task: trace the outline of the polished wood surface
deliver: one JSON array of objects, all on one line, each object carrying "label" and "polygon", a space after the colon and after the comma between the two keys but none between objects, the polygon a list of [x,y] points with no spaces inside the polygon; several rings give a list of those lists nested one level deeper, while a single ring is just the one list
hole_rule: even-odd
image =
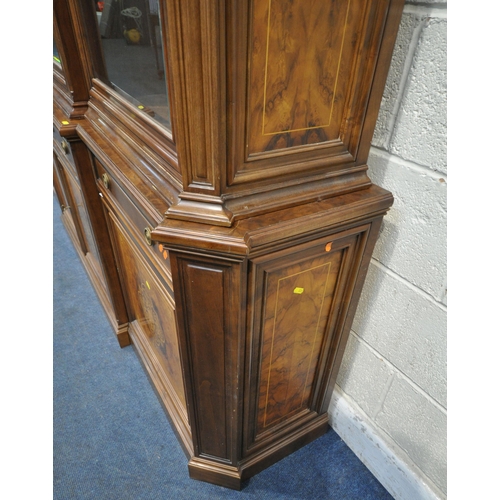
[{"label": "polished wood surface", "polygon": [[320,436],[328,429],[327,409],[382,219],[394,200],[389,192],[371,183],[366,162],[403,6],[403,0],[213,0],[159,1],[159,16],[172,127],[165,128],[144,110],[136,96],[127,95],[108,79],[95,13],[89,1],[54,2],[55,38],[62,64],[54,63],[54,186],[66,227],[107,312],[121,347],[132,342],[187,456],[189,476],[238,490],[248,478]]},{"label": "polished wood surface", "polygon": [[341,254],[338,250],[333,255],[325,254],[298,264],[287,261],[282,264],[283,268],[266,272],[266,288],[264,292],[264,301],[260,378],[257,406],[257,433],[262,432],[292,416],[308,406],[321,347],[326,331],[327,322],[341,261]]},{"label": "polished wood surface", "polygon": [[[168,208],[167,217],[174,219],[205,222],[228,227],[236,220],[257,214],[329,197],[368,187],[370,182],[367,172],[368,145],[375,126],[381,95],[388,69],[403,0],[363,1],[357,0],[312,2],[299,0],[293,2],[273,0],[215,1],[209,14],[198,0],[190,0],[174,7],[175,2],[167,2],[172,81],[173,116],[179,163],[183,173],[183,184],[178,201]],[[219,72],[227,67],[225,79]]]},{"label": "polished wood surface", "polygon": [[[228,318],[221,314],[225,305],[224,300],[229,293],[228,288],[232,286],[230,272],[231,268],[201,261],[196,261],[187,263],[183,260],[180,264],[181,280],[178,297],[182,297],[181,307],[186,317],[182,330],[184,334],[184,353],[189,357],[191,368],[191,387],[194,416],[197,426],[192,430],[198,456],[214,457],[218,460],[231,463],[231,436],[230,428],[233,417],[231,395],[233,391],[234,375],[226,368],[226,357],[230,357],[235,347],[231,341],[231,334],[225,324]],[[203,287],[198,286],[203,282]]]},{"label": "polished wood surface", "polygon": [[186,406],[180,360],[175,314],[175,306],[172,295],[166,282],[150,271],[151,265],[134,245],[133,241],[123,228],[115,216],[110,214],[110,218],[114,227],[115,246],[120,269],[126,269],[127,273],[121,272],[123,287],[126,294],[130,320],[137,322],[139,332],[148,343],[152,358],[158,360],[161,365],[161,372],[166,375],[167,383],[173,390],[172,397],[177,399],[178,404],[186,415]]},{"label": "polished wood surface", "polygon": [[317,143],[338,139],[340,126],[337,110],[342,104],[343,93],[339,83],[345,87],[345,75],[341,73],[341,61],[351,59],[355,46],[351,41],[353,34],[352,14],[364,11],[356,0],[345,2],[303,1],[289,2],[282,0],[262,0],[254,2],[252,25],[253,29],[252,46],[252,72],[249,102],[251,117],[249,140],[249,154]]},{"label": "polished wood surface", "polygon": [[76,133],[78,120],[71,118],[71,113],[66,114],[64,107],[59,107],[59,100],[54,98],[53,133],[54,166],[57,179],[56,192],[65,215],[63,219],[77,247],[77,251],[89,275],[119,342],[122,347],[131,344],[128,332],[128,320],[122,291],[115,265],[110,240],[101,206],[101,201],[95,188],[95,180],[88,148]]}]

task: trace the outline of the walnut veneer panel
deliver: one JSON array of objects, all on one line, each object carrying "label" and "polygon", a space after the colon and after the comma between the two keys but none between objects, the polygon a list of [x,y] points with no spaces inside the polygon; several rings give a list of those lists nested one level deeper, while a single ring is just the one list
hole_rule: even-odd
[{"label": "walnut veneer panel", "polygon": [[[311,1],[262,0],[254,2],[252,72],[250,101],[252,110],[251,117],[249,151],[251,153],[317,143],[339,138],[339,115],[337,111],[339,98],[345,88],[345,74],[340,73],[340,61],[351,60],[353,53],[353,44],[349,43],[357,20],[353,13],[363,12],[357,4],[351,11],[351,4],[360,3],[353,0],[347,2],[329,1]],[[337,101],[334,113],[335,97]]]},{"label": "walnut veneer panel", "polygon": [[95,241],[93,231],[91,227],[82,192],[79,186],[76,182],[77,181],[69,176],[68,177],[72,186],[72,190],[75,204],[74,211],[78,212],[78,218],[80,222],[84,245],[82,249],[85,253],[89,252],[94,257],[99,256]]},{"label": "walnut veneer panel", "polygon": [[256,161],[263,153],[274,151],[289,154],[310,150],[312,145],[323,145],[335,148],[329,153],[343,158],[343,162],[355,160],[362,122],[370,94],[370,85],[374,76],[376,57],[383,35],[383,26],[389,1],[333,0],[326,1],[310,0],[253,0],[250,38],[250,68],[247,107],[248,130],[247,137],[247,154]]},{"label": "walnut veneer panel", "polygon": [[340,265],[342,252],[338,251],[332,255],[328,253],[302,263],[291,265],[271,272],[266,272],[266,283],[261,359],[260,382],[258,401],[257,431],[260,432],[289,417],[308,406],[313,381],[325,332]]},{"label": "walnut veneer panel", "polygon": [[253,327],[249,354],[252,358],[246,389],[247,401],[244,446],[248,457],[271,446],[278,440],[317,418],[323,412],[322,405],[334,361],[330,354],[337,350],[344,328],[348,306],[352,297],[352,288],[365,249],[370,226],[362,225],[355,228],[252,259],[249,277],[249,291],[251,295],[249,310]]},{"label": "walnut veneer panel", "polygon": [[161,365],[161,372],[166,376],[166,385],[174,391],[169,395],[178,402],[186,414],[186,404],[180,360],[174,303],[168,292],[167,284],[150,270],[150,265],[136,248],[135,244],[114,215],[109,213],[121,269],[121,273],[131,321],[135,320],[140,327],[136,332],[146,341],[150,351],[148,355],[158,361]]}]

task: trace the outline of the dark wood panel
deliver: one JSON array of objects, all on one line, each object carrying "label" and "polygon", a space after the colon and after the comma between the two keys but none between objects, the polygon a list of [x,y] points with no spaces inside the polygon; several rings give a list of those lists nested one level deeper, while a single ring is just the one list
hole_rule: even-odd
[{"label": "dark wood panel", "polygon": [[68,202],[66,198],[65,191],[63,183],[64,181],[62,175],[61,169],[62,167],[56,156],[54,154],[53,161],[53,186],[60,206],[62,211],[68,206]]},{"label": "dark wood panel", "polygon": [[65,204],[63,193],[58,175],[57,176],[55,165],[53,168],[53,186],[54,192],[60,208],[61,208],[61,211],[64,210]]},{"label": "dark wood panel", "polygon": [[228,255],[224,256],[204,252],[203,254],[170,247],[181,352],[183,362],[189,414],[193,436],[194,456],[189,463],[190,475],[220,484],[221,478],[226,476],[230,483],[234,481],[241,452],[241,441],[240,437],[242,417],[241,411],[243,394],[244,352],[240,347],[244,345],[245,325],[245,308],[246,264],[243,259]]},{"label": "dark wood panel", "polygon": [[[314,135],[310,133],[313,129],[326,127],[330,124],[333,104],[339,71],[339,63],[342,53],[349,3],[308,1],[291,3],[284,0],[269,1],[267,32],[262,128],[262,135],[271,135],[301,131],[307,131],[296,144],[312,143]],[[321,131],[316,131],[316,142],[320,141]],[[256,25],[266,27],[262,23]],[[268,148],[273,146],[268,142]]]},{"label": "dark wood panel", "polygon": [[181,366],[175,314],[175,307],[165,284],[149,268],[150,264],[142,257],[140,252],[135,248],[136,244],[132,241],[115,216],[110,213],[110,217],[114,230],[116,249],[119,255],[120,267],[120,272],[129,310],[130,319],[137,321],[144,340],[148,343],[155,357],[161,365],[163,373],[174,393],[170,395],[178,400],[187,414],[182,372]]},{"label": "dark wood panel", "polygon": [[325,1],[298,0],[291,2],[284,0],[253,0],[252,39],[252,62],[250,79],[249,112],[250,119],[248,149],[249,154],[327,142],[336,139],[340,142],[341,119],[345,115],[346,97],[345,91],[351,77],[353,59],[361,37],[360,32],[367,3],[356,0],[341,2],[335,0]]},{"label": "dark wood panel", "polygon": [[265,279],[266,283],[261,361],[260,382],[257,419],[259,432],[291,416],[309,405],[312,385],[319,357],[319,353],[326,333],[326,326],[334,293],[336,280],[341,260],[341,252],[336,252],[332,255],[327,253],[315,259],[266,274]]},{"label": "dark wood panel", "polygon": [[[186,298],[187,321],[189,325],[188,340],[192,363],[191,368],[193,376],[194,392],[198,416],[198,439],[200,455],[208,455],[226,459],[230,458],[227,447],[227,426],[225,378],[225,333],[223,312],[224,282],[224,270],[204,265],[187,264],[184,268],[184,278]],[[198,285],[203,282],[203,289]]]},{"label": "dark wood panel", "polygon": [[357,273],[355,256],[364,254],[364,234],[369,230],[370,225],[364,225],[252,259],[249,280],[249,313],[251,318],[248,351],[250,371],[246,383],[244,444],[247,454],[264,453],[265,449],[302,427],[316,421],[321,403],[318,397],[318,390],[325,391],[333,361],[332,352],[338,352],[338,339],[342,336],[344,319],[350,299],[350,288]]},{"label": "dark wood panel", "polygon": [[200,0],[185,0],[181,2],[166,1],[166,8],[167,33],[170,57],[172,85],[171,89],[172,109],[178,112],[173,114],[173,122],[183,177],[183,184],[185,192],[197,192],[206,195],[219,195],[221,183],[221,167],[224,161],[224,152],[222,136],[223,115],[222,110],[224,79],[221,72],[223,68],[220,45],[223,39],[224,24],[221,17],[224,13],[224,2],[219,0],[208,3]]},{"label": "dark wood panel", "polygon": [[[107,230],[106,223],[92,169],[91,156],[85,144],[74,134],[67,137],[74,163],[75,177],[82,192],[81,209],[82,219],[85,217],[84,230],[88,244],[88,257],[100,279],[108,297],[109,307],[105,308],[120,345],[124,346],[129,345],[130,341],[127,331],[128,318],[116,268],[116,264],[111,247],[109,234]],[[69,161],[70,155],[65,155],[64,159]]]},{"label": "dark wood panel", "polygon": [[[90,253],[97,264],[99,255],[95,240],[94,233],[90,223],[89,215],[83,195],[80,187],[73,179],[72,181],[74,197],[76,205],[74,208],[78,214],[78,218],[80,222],[85,243],[86,250]],[[102,275],[102,270],[99,263],[98,267],[98,273]],[[102,279],[104,283],[104,276],[102,276]]]},{"label": "dark wood panel", "polygon": [[69,169],[64,167],[59,158],[55,159],[61,165],[59,169],[62,177],[67,200],[70,204],[65,208],[70,211],[78,239],[81,253],[82,252],[84,256],[88,251],[87,243],[82,223],[81,216],[83,201],[80,187],[72,173],[69,172]]}]

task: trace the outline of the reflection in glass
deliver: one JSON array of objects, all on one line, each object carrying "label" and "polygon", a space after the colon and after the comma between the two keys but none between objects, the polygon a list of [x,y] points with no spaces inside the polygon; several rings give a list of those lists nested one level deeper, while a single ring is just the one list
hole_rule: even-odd
[{"label": "reflection in glass", "polygon": [[57,48],[55,39],[53,39],[53,60],[59,64],[61,64],[60,56]]},{"label": "reflection in glass", "polygon": [[95,1],[101,39],[108,76],[115,89],[131,101],[140,109],[152,116],[167,128],[171,128],[169,103],[167,91],[162,44],[162,36],[158,0],[106,0],[102,2]]}]

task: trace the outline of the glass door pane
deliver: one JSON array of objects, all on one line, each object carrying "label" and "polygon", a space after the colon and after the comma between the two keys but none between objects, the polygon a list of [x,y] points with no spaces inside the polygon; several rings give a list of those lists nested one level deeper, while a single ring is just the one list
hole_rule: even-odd
[{"label": "glass door pane", "polygon": [[95,1],[99,29],[108,76],[114,88],[141,109],[167,128],[171,130],[170,112],[162,44],[162,33],[161,18],[158,0],[106,0],[104,1]]},{"label": "glass door pane", "polygon": [[61,64],[61,61],[58,49],[56,43],[55,38],[53,38],[53,61],[58,62],[56,63]]}]

